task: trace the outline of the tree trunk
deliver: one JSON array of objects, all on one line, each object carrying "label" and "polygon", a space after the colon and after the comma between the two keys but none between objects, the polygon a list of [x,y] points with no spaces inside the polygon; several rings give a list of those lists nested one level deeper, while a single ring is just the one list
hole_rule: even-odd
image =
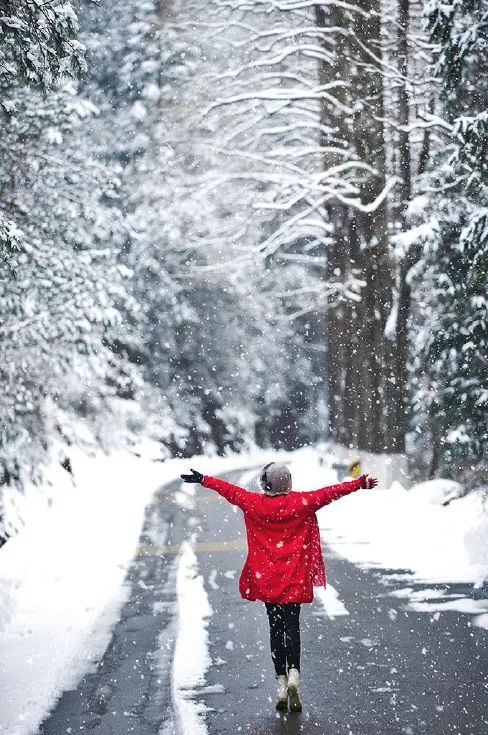
[{"label": "tree trunk", "polygon": [[[391,438],[392,448],[396,452],[404,452],[404,439],[407,427],[408,342],[408,322],[411,306],[411,291],[408,281],[408,274],[412,264],[411,255],[407,254],[403,261],[398,264],[396,276],[396,305],[397,309],[395,328],[391,336],[392,358],[391,373],[388,382],[390,412],[388,418],[388,432]],[[399,65],[400,79],[398,90],[398,169],[400,180],[398,210],[396,218],[404,230],[406,225],[406,212],[412,194],[411,177],[411,150],[408,126],[410,121],[409,108],[408,75],[409,71],[408,58],[409,0],[398,0],[398,34],[397,57]]]},{"label": "tree trunk", "polygon": [[[340,256],[330,253],[329,257],[334,270],[341,261],[340,277],[345,279],[353,268],[366,284],[360,302],[351,302],[342,310],[347,313],[341,336],[347,336],[349,349],[345,355],[343,346],[345,379],[342,385],[342,427],[337,427],[334,438],[344,437],[347,443],[356,444],[360,448],[377,452],[390,449],[389,437],[385,429],[386,395],[384,388],[388,354],[384,330],[391,306],[391,275],[389,257],[386,203],[381,203],[372,214],[336,203],[328,210],[336,235],[334,250],[342,249]],[[352,121],[334,109],[333,127],[338,131],[350,153],[350,157],[368,164],[376,172],[358,175],[356,182],[364,205],[373,201],[382,193],[385,183],[386,156],[383,134],[383,87],[381,74],[376,68],[370,52],[379,55],[381,27],[379,1],[358,0],[357,5],[364,13],[352,13],[334,6],[330,9],[330,25],[352,29],[353,33],[347,37],[338,33],[335,65],[323,64],[322,77],[346,81],[345,99],[340,100],[356,110]],[[322,118],[331,124],[331,107],[326,103]],[[338,347],[331,343],[337,332],[336,328],[329,334],[329,350],[333,352]],[[321,10],[315,14],[318,21],[325,22],[325,13]],[[334,305],[329,310],[329,322],[335,320]],[[330,161],[324,160],[324,166],[330,165]]]}]

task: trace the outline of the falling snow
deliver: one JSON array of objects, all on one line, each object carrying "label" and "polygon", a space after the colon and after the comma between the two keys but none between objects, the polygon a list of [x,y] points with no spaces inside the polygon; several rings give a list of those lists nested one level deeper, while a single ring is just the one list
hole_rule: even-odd
[{"label": "falling snow", "polygon": [[[488,627],[488,166],[488,31],[486,3],[481,0],[329,0],[87,1],[0,1],[0,679],[0,735],[60,735],[89,729],[94,735],[190,735],[287,733],[354,735],[478,735],[488,732],[486,638]],[[285,464],[293,484],[280,484],[270,502],[272,463]],[[221,496],[203,479],[221,477],[235,489]],[[200,479],[179,481],[194,466]],[[263,603],[294,606],[265,610]]]}]

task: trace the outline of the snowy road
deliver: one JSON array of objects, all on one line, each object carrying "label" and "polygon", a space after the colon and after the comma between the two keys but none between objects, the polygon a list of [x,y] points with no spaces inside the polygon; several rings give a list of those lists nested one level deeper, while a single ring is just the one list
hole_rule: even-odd
[{"label": "snowy road", "polygon": [[[129,569],[127,580],[132,590],[113,633],[111,642],[96,670],[84,677],[76,690],[66,692],[49,718],[42,725],[40,731],[44,735],[56,735],[87,731],[102,735],[124,735],[131,732],[140,735],[153,735],[158,732],[162,723],[171,718],[171,662],[176,630],[175,604],[176,600],[175,577],[178,558],[173,549],[177,549],[186,536],[190,513],[174,501],[175,487],[179,488],[181,483],[173,483],[161,487],[147,511],[140,546],[140,552]],[[168,547],[170,553],[148,554],[149,549]]]},{"label": "snowy road", "polygon": [[[362,570],[326,550],[329,578],[339,596],[302,608],[302,659],[304,714],[278,717],[273,708],[274,685],[263,605],[242,601],[237,593],[237,580],[245,553],[242,516],[209,490],[198,488],[195,509],[185,509],[173,499],[181,483],[171,483],[162,488],[148,510],[139,553],[129,572],[131,596],[124,608],[110,645],[97,670],[85,676],[75,692],[66,692],[40,731],[45,735],[90,731],[96,735],[167,735],[181,732],[181,708],[171,682],[172,659],[177,632],[176,587],[179,544],[196,530],[196,558],[213,614],[208,619],[208,637],[211,662],[204,686],[197,687],[192,696],[196,709],[208,708],[193,731],[186,729],[185,735],[196,735],[207,728],[208,733],[247,733],[251,735],[306,734],[362,735],[481,734],[488,730],[488,667],[486,659],[487,631],[470,625],[465,615],[456,612],[430,613],[407,610],[404,599],[394,595],[402,584],[389,574]],[[441,591],[472,596],[471,586],[443,587]],[[237,481],[242,473],[228,476]]]}]

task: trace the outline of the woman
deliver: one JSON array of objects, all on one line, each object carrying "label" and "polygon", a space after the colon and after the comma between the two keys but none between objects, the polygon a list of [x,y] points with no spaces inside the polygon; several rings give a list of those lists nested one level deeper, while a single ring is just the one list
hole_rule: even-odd
[{"label": "woman", "polygon": [[248,555],[239,580],[240,595],[245,599],[264,601],[269,620],[271,650],[278,686],[276,708],[284,711],[290,706],[291,711],[301,711],[302,706],[299,689],[300,655],[300,640],[299,617],[301,604],[313,602],[313,586],[325,586],[326,578],[316,511],[325,505],[360,488],[374,488],[378,481],[365,474],[354,480],[308,492],[291,492],[292,480],[290,471],[284,464],[272,462],[263,468],[260,478],[263,495],[245,490],[224,480],[204,475],[192,469],[190,475],[180,475],[185,482],[197,483],[216,491],[243,511],[247,535]]}]

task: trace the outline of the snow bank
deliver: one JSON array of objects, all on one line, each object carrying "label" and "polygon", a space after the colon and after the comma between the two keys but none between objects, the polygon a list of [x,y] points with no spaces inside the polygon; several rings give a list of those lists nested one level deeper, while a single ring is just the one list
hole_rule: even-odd
[{"label": "snow bank", "polygon": [[412,488],[409,493],[411,498],[436,505],[448,505],[451,501],[464,495],[464,490],[463,486],[453,480],[441,479],[435,479],[418,484]]},{"label": "snow bank", "polygon": [[108,456],[100,453],[90,457],[74,449],[69,449],[75,481],[66,471],[52,467],[50,488],[27,488],[22,512],[25,527],[0,550],[0,589],[3,601],[1,609],[3,630],[0,634],[0,689],[3,693],[0,714],[0,732],[16,735],[35,731],[40,721],[54,704],[62,691],[75,685],[88,667],[104,650],[108,643],[111,627],[126,596],[123,582],[127,565],[136,549],[146,503],[164,476],[163,466],[121,451]]},{"label": "snow bank", "polygon": [[[319,511],[319,522],[323,537],[339,554],[360,565],[405,570],[419,581],[436,582],[465,582],[481,585],[488,576],[488,502],[485,493],[480,490],[464,494],[461,486],[448,480],[435,480],[406,490],[396,481],[389,487],[380,486],[372,491],[361,490]],[[299,489],[307,490],[338,481],[332,467],[333,461],[321,465],[315,452],[308,449],[297,452],[291,466],[295,486]],[[364,470],[368,471],[370,466],[364,465]]]}]

